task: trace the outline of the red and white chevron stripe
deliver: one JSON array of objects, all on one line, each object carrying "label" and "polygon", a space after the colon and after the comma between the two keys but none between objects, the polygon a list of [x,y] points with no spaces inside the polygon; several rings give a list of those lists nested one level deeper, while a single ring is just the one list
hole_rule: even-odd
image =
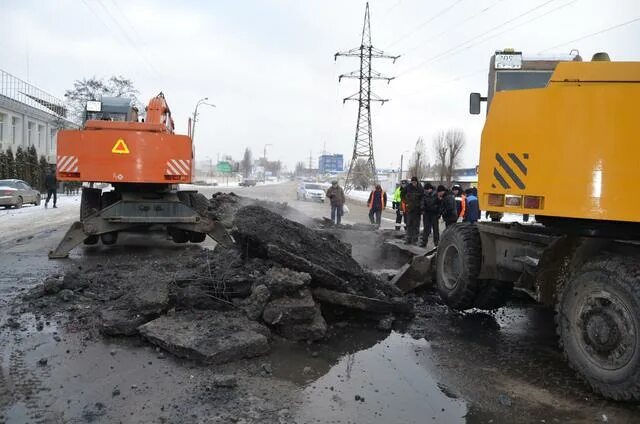
[{"label": "red and white chevron stripe", "polygon": [[189,160],[172,159],[167,161],[166,171],[166,175],[180,175],[187,176],[190,174],[191,166],[191,161]]},{"label": "red and white chevron stripe", "polygon": [[78,172],[78,156],[57,156],[57,168],[58,172]]}]

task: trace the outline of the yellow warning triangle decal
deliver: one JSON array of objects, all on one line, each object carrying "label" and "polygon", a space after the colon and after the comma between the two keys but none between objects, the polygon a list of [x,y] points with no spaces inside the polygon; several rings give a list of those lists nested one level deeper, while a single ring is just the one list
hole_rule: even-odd
[{"label": "yellow warning triangle decal", "polygon": [[125,139],[119,138],[112,149],[112,153],[119,154],[129,154],[130,152],[124,140]]}]

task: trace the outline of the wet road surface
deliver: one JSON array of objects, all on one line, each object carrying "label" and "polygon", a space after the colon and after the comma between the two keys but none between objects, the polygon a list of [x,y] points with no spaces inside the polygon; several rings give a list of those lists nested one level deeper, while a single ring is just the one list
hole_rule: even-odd
[{"label": "wet road surface", "polygon": [[[112,260],[133,255],[142,259],[174,254],[182,248],[155,234],[152,239],[139,235],[124,237],[119,245],[109,248],[80,246],[67,261],[49,261],[45,254],[55,246],[75,217],[76,211],[63,209],[48,221],[41,211],[30,211],[40,218],[0,237],[0,323],[5,323],[10,313],[19,321],[21,329],[0,328],[0,422],[232,422],[223,417],[218,421],[211,420],[220,414],[215,403],[230,400],[203,397],[204,386],[213,373],[228,372],[239,373],[242,388],[251,394],[232,400],[237,408],[249,408],[262,401],[273,405],[274,414],[283,414],[280,422],[338,423],[413,423],[614,422],[627,423],[640,422],[640,408],[634,404],[609,402],[593,394],[570,370],[557,347],[552,310],[519,299],[494,313],[455,314],[438,305],[433,293],[422,294],[423,302],[413,323],[398,323],[390,334],[359,323],[337,322],[328,341],[311,345],[278,341],[268,357],[211,368],[166,356],[139,339],[106,339],[77,332],[67,325],[64,314],[49,319],[41,330],[36,329],[36,316],[8,308],[11,300],[47,276],[95,262],[108,266]],[[234,189],[238,194],[287,202],[313,217],[328,216],[328,204],[295,201],[295,184]],[[345,222],[366,222],[366,207],[350,201],[350,212]],[[272,365],[273,376],[263,376],[259,369],[266,360]],[[12,217],[5,215],[0,216],[0,226]],[[273,422],[263,417],[254,422]],[[204,247],[215,245],[207,240]],[[47,364],[38,364],[45,357]]]}]

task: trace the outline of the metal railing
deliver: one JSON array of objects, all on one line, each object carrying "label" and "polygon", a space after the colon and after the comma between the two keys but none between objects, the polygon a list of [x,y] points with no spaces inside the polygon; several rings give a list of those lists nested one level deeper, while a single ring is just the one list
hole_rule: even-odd
[{"label": "metal railing", "polygon": [[51,114],[66,118],[68,110],[63,101],[32,85],[0,69],[0,95],[4,96]]}]

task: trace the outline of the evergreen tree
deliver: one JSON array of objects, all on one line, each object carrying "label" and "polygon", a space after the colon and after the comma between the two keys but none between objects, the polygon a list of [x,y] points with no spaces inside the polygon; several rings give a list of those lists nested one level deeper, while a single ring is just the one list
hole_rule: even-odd
[{"label": "evergreen tree", "polygon": [[6,161],[7,165],[6,170],[6,178],[16,178],[16,173],[15,160],[13,152],[11,148],[8,148],[6,154]]},{"label": "evergreen tree", "polygon": [[26,176],[26,161],[27,163],[26,153],[20,145],[16,150],[15,159],[15,178],[22,180],[24,180]]},{"label": "evergreen tree", "polygon": [[40,172],[39,167],[37,152],[35,146],[31,145],[27,149],[25,157],[26,159],[26,164],[25,181],[34,188],[38,188],[38,181]]},{"label": "evergreen tree", "polygon": [[8,178],[7,173],[7,157],[5,152],[4,151],[0,151],[0,179],[4,179]]},{"label": "evergreen tree", "polygon": [[44,193],[46,192],[46,189],[44,184],[46,175],[48,171],[51,166],[47,161],[45,156],[41,154],[39,161],[39,177],[37,182],[37,186],[40,191]]}]

